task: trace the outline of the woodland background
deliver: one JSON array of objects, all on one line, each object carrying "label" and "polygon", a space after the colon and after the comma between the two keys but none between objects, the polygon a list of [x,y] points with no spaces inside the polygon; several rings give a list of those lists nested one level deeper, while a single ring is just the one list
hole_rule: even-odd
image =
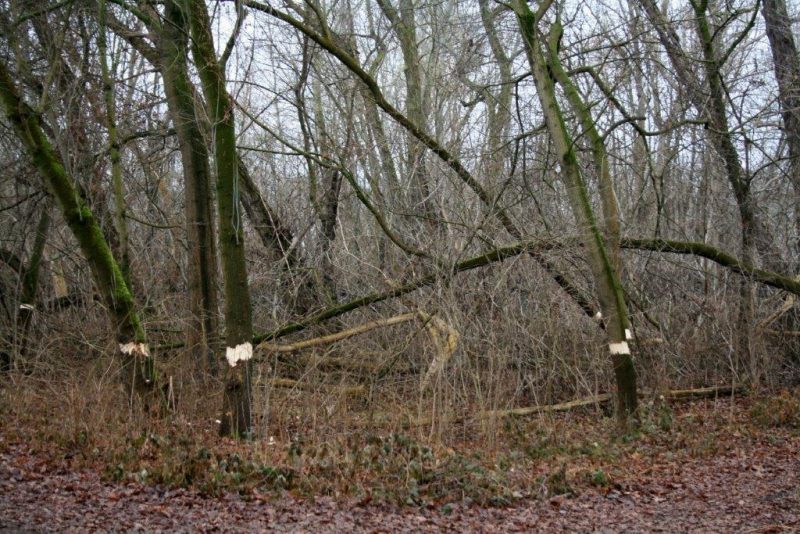
[{"label": "woodland background", "polygon": [[[77,437],[111,414],[127,424],[168,412],[219,426],[223,434],[287,441],[412,426],[428,439],[448,443],[455,422],[491,441],[504,410],[590,398],[590,404],[612,402],[624,427],[638,424],[637,396],[710,386],[776,389],[797,383],[800,371],[800,323],[795,304],[800,231],[800,61],[795,44],[797,9],[783,0],[582,2],[339,0],[286,2],[174,0],[2,1],[0,5],[0,86],[5,114],[0,131],[2,174],[0,178],[0,340],[9,399],[62,399]],[[362,326],[365,333],[304,348],[297,343]]]}]

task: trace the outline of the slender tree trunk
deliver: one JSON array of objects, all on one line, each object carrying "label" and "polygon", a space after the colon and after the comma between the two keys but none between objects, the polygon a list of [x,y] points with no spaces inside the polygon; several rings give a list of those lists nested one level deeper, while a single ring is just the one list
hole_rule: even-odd
[{"label": "slender tree trunk", "polygon": [[[239,156],[239,176],[241,180],[240,201],[261,241],[267,249],[275,252],[277,258],[282,259],[293,238],[290,229],[263,197],[249,173],[244,161]],[[127,28],[115,19],[109,19],[109,26],[130,44],[151,63],[163,73],[164,67],[160,58],[161,53],[155,50],[136,32]],[[204,137],[211,134],[211,126],[205,118],[195,114],[195,118]],[[192,103],[202,102],[203,98],[196,90],[195,86],[188,79],[188,90],[192,95]],[[301,262],[300,258],[296,256],[284,259],[291,265]],[[151,32],[160,35],[163,30],[159,24],[151,28]],[[182,6],[182,0],[165,0],[166,5],[175,2]],[[204,145],[203,150],[208,154],[207,150]]]},{"label": "slender tree trunk", "polygon": [[[719,60],[714,41],[715,34],[708,17],[708,0],[699,0],[693,3],[696,31],[701,47],[703,76],[698,76],[682,46],[675,30],[653,0],[638,0],[656,31],[669,57],[675,74],[691,102],[708,120],[707,135],[711,145],[722,161],[728,181],[733,191],[740,217],[741,253],[742,260],[754,264],[758,251],[767,260],[772,254],[769,238],[758,217],[754,199],[751,192],[750,182],[742,167],[738,152],[734,144],[729,125]],[[737,351],[742,359],[751,362],[751,349],[753,317],[753,302],[752,285],[743,279],[740,288],[740,306],[737,333]]]},{"label": "slender tree trunk", "polygon": [[145,339],[145,333],[136,310],[131,292],[94,215],[76,189],[74,182],[68,175],[60,159],[43,133],[38,116],[22,100],[5,64],[0,62],[0,98],[9,121],[42,176],[47,187],[60,206],[63,217],[76,239],[91,268],[94,281],[105,301],[113,324],[123,362],[123,382],[141,397],[154,390],[155,382],[154,366]]},{"label": "slender tree trunk", "polygon": [[43,208],[37,227],[30,259],[22,277],[22,288],[17,320],[19,356],[24,358],[29,344],[29,336],[31,321],[36,307],[39,275],[50,225],[50,205],[46,203]]},{"label": "slender tree trunk", "polygon": [[[370,93],[363,84],[358,84],[364,104],[368,132],[367,139],[371,136],[377,148],[378,156],[378,163],[371,165],[372,169],[369,174],[375,176],[382,176],[385,181],[383,185],[377,180],[372,180],[370,185],[382,206],[394,205],[393,200],[398,189],[398,181],[395,163],[378,109]],[[391,264],[388,260],[387,250],[388,240],[385,234],[380,234],[378,244],[379,268],[391,274]],[[387,213],[387,223],[391,223],[392,219]],[[374,161],[374,157],[369,159]]]},{"label": "slender tree trunk", "polygon": [[[336,237],[336,230],[339,207],[339,195],[341,190],[342,178],[340,170],[322,166],[318,175],[321,179],[316,198],[313,199],[320,225],[321,241],[320,253],[321,265],[321,285],[324,289],[329,303],[335,303],[337,299],[337,290],[335,281],[332,276],[333,270],[333,264],[331,260],[331,249]],[[316,135],[318,147],[323,154],[332,154],[335,149],[330,141],[322,106],[322,89],[319,83],[313,83],[314,115],[315,123],[317,128]],[[317,82],[315,77],[312,81]]]},{"label": "slender tree trunk", "polygon": [[169,0],[165,7],[165,21],[162,27],[159,41],[160,49],[160,63],[168,105],[180,146],[185,188],[185,210],[187,238],[189,251],[188,274],[189,303],[191,316],[187,331],[187,349],[194,354],[200,368],[204,367],[213,373],[217,367],[215,352],[218,333],[217,265],[216,261],[215,228],[211,203],[211,175],[208,152],[196,112],[193,87],[188,74],[187,60],[188,52],[188,24],[178,0]]},{"label": "slender tree trunk", "polygon": [[192,50],[202,84],[214,138],[220,249],[223,270],[225,293],[226,359],[228,363],[220,430],[220,434],[241,437],[252,433],[251,409],[252,339],[252,314],[245,255],[243,226],[239,205],[239,167],[236,149],[235,120],[233,103],[227,91],[224,68],[217,60],[208,13],[204,0],[185,0],[191,28]]},{"label": "slender tree trunk", "polygon": [[500,41],[495,24],[495,20],[489,0],[479,0],[481,18],[494,59],[500,74],[499,87],[495,94],[487,90],[487,129],[486,153],[484,166],[487,179],[493,181],[498,180],[505,175],[504,139],[510,125],[513,80],[512,79],[511,62]]},{"label": "slender tree trunk", "polygon": [[800,58],[792,30],[785,0],[764,0],[762,12],[765,22],[767,36],[770,43],[779,93],[779,99],[790,160],[789,165],[789,178],[795,192],[795,254],[800,254]]},{"label": "slender tree trunk", "polygon": [[117,240],[116,252],[123,275],[130,286],[132,281],[128,240],[128,234],[125,204],[126,206],[124,187],[122,179],[122,167],[120,146],[118,140],[116,113],[116,103],[113,79],[109,69],[106,24],[106,0],[98,0],[98,24],[99,28],[98,41],[98,52],[100,60],[106,123],[108,138],[111,173],[115,207],[113,217]]},{"label": "slender tree trunk", "polygon": [[543,52],[543,43],[539,36],[538,20],[524,0],[515,0],[514,7],[526,47],[526,51],[547,127],[555,148],[572,210],[582,236],[582,240],[590,255],[590,264],[597,289],[603,316],[606,322],[610,353],[617,384],[617,413],[621,426],[627,427],[631,416],[635,417],[637,409],[637,398],[636,375],[628,342],[628,313],[619,280],[594,214],[574,148],[574,143],[566,127],[560,107],[557,101],[554,81],[551,77],[551,67]]},{"label": "slender tree trunk", "polygon": [[[709,95],[708,103],[709,135],[712,142],[723,161],[729,181],[733,189],[740,215],[742,247],[741,257],[744,262],[755,264],[758,243],[759,231],[755,205],[750,186],[750,182],[746,177],[730,132],[719,63],[714,45],[714,38],[707,11],[707,0],[702,0],[694,5],[697,30],[701,43],[703,54],[703,62]],[[740,358],[751,366],[751,370],[755,370],[753,363],[752,341],[754,317],[754,285],[743,279],[740,284],[740,307],[738,323],[737,351]]]},{"label": "slender tree trunk", "polygon": [[[417,32],[413,0],[399,0],[398,9],[391,4],[391,0],[378,0],[379,5],[391,24],[394,32],[399,41],[403,57],[403,68],[406,87],[406,115],[424,133],[429,133],[428,120],[424,98],[420,56],[417,41]],[[412,202],[422,207],[423,215],[430,221],[435,221],[436,210],[430,198],[431,188],[425,164],[426,147],[414,136],[408,135],[407,167],[410,178],[409,191]]]}]

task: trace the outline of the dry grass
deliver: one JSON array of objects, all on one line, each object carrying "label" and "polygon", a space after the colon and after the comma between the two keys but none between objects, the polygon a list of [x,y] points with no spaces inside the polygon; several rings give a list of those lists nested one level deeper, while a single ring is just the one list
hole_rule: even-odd
[{"label": "dry grass", "polygon": [[[612,391],[611,370],[604,351],[602,332],[542,276],[529,258],[522,258],[419,291],[401,302],[388,302],[348,314],[332,326],[319,327],[280,342],[291,342],[418,309],[435,316],[459,333],[458,348],[424,388],[420,386],[438,352],[425,325],[418,321],[380,329],[335,344],[290,354],[262,355],[253,375],[255,440],[237,443],[217,437],[217,412],[221,404],[221,385],[213,378],[198,379],[192,359],[184,353],[157,353],[159,372],[175,386],[178,412],[158,420],[147,418],[133,409],[116,382],[112,343],[107,340],[103,310],[97,305],[39,316],[34,326],[37,336],[29,354],[0,382],[4,440],[24,440],[50,454],[55,461],[102,470],[109,478],[198,487],[212,494],[222,491],[290,491],[302,494],[325,494],[418,503],[464,497],[484,502],[503,502],[524,496],[542,495],[548,485],[559,486],[558,473],[565,461],[567,486],[609,485],[623,457],[644,442],[668,450],[682,442],[698,455],[713,453],[715,447],[690,434],[701,423],[676,416],[667,405],[645,406],[642,434],[627,444],[615,438],[614,423],[594,407],[563,414],[542,414],[525,417],[477,418],[479,412],[555,403]],[[755,337],[753,361],[743,362],[732,355],[736,295],[721,290],[702,299],[684,297],[676,283],[655,284],[656,272],[638,291],[653,296],[639,305],[661,321],[659,330],[646,321],[640,308],[633,307],[640,386],[651,391],[712,385],[757,385],[769,391],[798,377],[797,339],[766,334]],[[154,345],[182,338],[182,295],[175,294],[147,308],[147,329]],[[765,299],[758,318],[769,317],[783,304],[779,295]],[[260,330],[269,330],[286,319],[257,314]],[[362,288],[345,274],[341,286]],[[410,427],[407,422],[421,419],[429,423]],[[711,410],[715,417],[726,417],[726,410]]]},{"label": "dry grass", "polygon": [[[146,418],[131,408],[114,378],[114,361],[105,357],[71,366],[53,364],[49,372],[13,373],[5,377],[0,394],[0,407],[4,414],[3,443],[24,442],[46,454],[60,467],[96,469],[109,479],[173,486],[190,486],[212,495],[229,490],[245,494],[290,492],[297,495],[324,495],[410,504],[443,503],[463,500],[500,505],[524,498],[579,491],[587,487],[609,488],[624,470],[628,455],[686,454],[696,457],[717,454],[726,441],[717,438],[733,427],[739,436],[751,433],[750,414],[766,413],[775,404],[796,406],[796,393],[744,404],[718,400],[676,405],[646,401],[639,435],[616,437],[614,422],[592,407],[561,414],[546,414],[478,421],[470,418],[458,423],[433,423],[424,427],[404,428],[406,417],[445,412],[436,396],[448,387],[440,383],[420,397],[417,382],[400,371],[369,383],[368,374],[356,374],[350,369],[325,372],[318,359],[344,356],[330,348],[327,354],[318,354],[303,365],[293,359],[299,388],[263,387],[276,374],[288,372],[289,363],[275,361],[256,378],[257,438],[242,442],[218,438],[214,418],[220,402],[212,381],[201,385],[180,374],[174,375],[179,401],[178,412],[160,419]],[[334,386],[359,381],[366,386],[363,395],[344,394]],[[166,366],[181,369],[179,358]]]}]

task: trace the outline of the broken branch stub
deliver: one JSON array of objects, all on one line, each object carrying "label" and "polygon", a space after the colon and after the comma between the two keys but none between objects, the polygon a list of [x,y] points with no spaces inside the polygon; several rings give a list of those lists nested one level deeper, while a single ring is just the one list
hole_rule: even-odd
[{"label": "broken branch stub", "polygon": [[419,310],[418,314],[424,321],[436,353],[426,373],[423,378],[420,386],[420,390],[426,389],[433,377],[441,372],[446,364],[455,352],[457,348],[460,336],[457,330],[437,316],[431,316]]}]

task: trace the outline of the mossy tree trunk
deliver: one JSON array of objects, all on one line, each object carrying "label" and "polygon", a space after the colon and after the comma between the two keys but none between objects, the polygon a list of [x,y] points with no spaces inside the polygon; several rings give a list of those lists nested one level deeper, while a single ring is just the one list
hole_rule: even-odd
[{"label": "mossy tree trunk", "polygon": [[238,437],[249,435],[252,431],[251,410],[252,330],[251,305],[245,258],[243,223],[239,209],[238,161],[236,149],[235,120],[232,100],[227,91],[224,68],[217,59],[206,5],[203,0],[185,0],[185,11],[188,15],[191,31],[193,56],[198,69],[212,126],[215,154],[216,187],[219,219],[219,243],[222,262],[225,292],[226,357],[227,363],[220,434]]},{"label": "mossy tree trunk", "polygon": [[103,297],[113,324],[123,364],[123,382],[136,393],[143,397],[155,389],[155,374],[153,362],[146,343],[144,330],[136,310],[134,300],[120,268],[93,213],[79,193],[56,152],[42,130],[39,117],[22,99],[6,65],[0,62],[0,97],[5,112],[18,138],[30,156],[41,175],[50,193],[58,203],[63,217],[77,241],[91,269],[94,283]]},{"label": "mossy tree trunk", "polygon": [[764,0],[762,12],[773,58],[775,75],[778,85],[778,92],[789,155],[789,177],[795,193],[795,230],[798,240],[794,243],[795,253],[800,253],[800,58],[792,30],[792,20],[789,16],[785,0]]},{"label": "mossy tree trunk", "polygon": [[191,316],[187,329],[187,349],[195,358],[199,368],[215,373],[217,368],[215,350],[218,334],[218,300],[216,284],[217,272],[215,237],[215,227],[211,202],[211,171],[209,163],[209,155],[195,107],[194,89],[188,74],[188,22],[179,0],[168,0],[165,5],[164,22],[159,29],[159,60],[169,109],[179,143],[184,177],[186,226],[189,254],[188,273],[189,304]]},{"label": "mossy tree trunk", "polygon": [[[749,181],[742,167],[738,152],[731,135],[726,106],[725,91],[722,81],[721,66],[714,42],[716,32],[711,26],[708,16],[708,0],[701,0],[693,4],[695,15],[697,33],[701,43],[706,83],[709,94],[708,101],[709,136],[724,164],[736,200],[740,215],[742,247],[741,257],[744,262],[754,264],[757,258],[758,234],[758,222],[756,218],[756,208]],[[743,279],[740,286],[740,305],[738,325],[737,351],[743,362],[749,363],[754,376],[756,370],[752,346],[755,315],[754,288],[753,284]]]},{"label": "mossy tree trunk", "polygon": [[582,240],[589,253],[589,261],[595,282],[609,342],[609,350],[615,374],[617,389],[617,414],[621,426],[627,427],[637,410],[636,374],[628,342],[628,313],[619,279],[595,216],[589,195],[575,151],[573,140],[565,124],[560,106],[556,98],[555,83],[551,75],[551,66],[545,54],[545,45],[539,35],[538,23],[546,7],[537,16],[523,0],[515,0],[514,8],[525,43],[527,56],[531,69],[548,130],[558,157],[562,179],[566,187],[571,208],[581,233]]},{"label": "mossy tree trunk", "polygon": [[[189,238],[192,243],[206,243],[200,263],[209,265],[200,276],[192,272],[190,263],[190,288],[202,288],[202,295],[191,293],[193,320],[189,327],[189,334],[196,337],[202,330],[206,344],[218,345],[218,299],[215,282],[217,278],[215,236],[207,140],[212,138],[212,127],[205,113],[197,113],[197,106],[204,106],[203,98],[189,76],[185,77],[182,62],[186,65],[188,26],[187,17],[183,12],[184,0],[165,2],[164,18],[177,17],[171,24],[162,24],[158,13],[151,8],[139,13],[146,21],[154,47],[137,31],[129,28],[111,15],[108,20],[110,28],[132,46],[162,73],[170,115],[178,114],[188,128],[188,132],[176,126],[176,132],[181,148],[187,191],[187,202],[197,198],[195,213],[203,213],[203,203],[208,207],[208,215],[196,217],[188,211],[192,207],[187,205],[187,219],[199,221],[195,227],[189,226]],[[291,247],[294,237],[289,226],[261,194],[243,159],[239,155],[238,180],[241,205],[265,248],[270,254],[269,261],[281,261],[293,279],[301,278],[297,301],[292,303],[295,313],[302,315],[319,300],[304,273],[306,261],[298,249]],[[191,232],[196,230],[203,233],[192,240]],[[176,92],[182,98],[179,102],[172,99]],[[188,190],[196,185],[195,194]],[[209,199],[202,192],[203,188],[208,192]],[[207,221],[204,233],[202,219]],[[258,125],[258,118],[249,116]],[[185,163],[190,156],[193,163]],[[199,320],[202,315],[204,324]]]},{"label": "mossy tree trunk", "polygon": [[563,34],[563,28],[558,17],[556,21],[551,27],[548,40],[549,66],[555,80],[562,88],[570,106],[580,122],[582,132],[586,137],[590,145],[602,208],[603,218],[603,228],[606,239],[606,245],[608,254],[614,269],[619,273],[621,268],[620,245],[620,238],[621,234],[618,203],[610,171],[608,157],[603,139],[597,129],[589,107],[583,100],[578,90],[563,67],[559,57],[559,43]]}]

